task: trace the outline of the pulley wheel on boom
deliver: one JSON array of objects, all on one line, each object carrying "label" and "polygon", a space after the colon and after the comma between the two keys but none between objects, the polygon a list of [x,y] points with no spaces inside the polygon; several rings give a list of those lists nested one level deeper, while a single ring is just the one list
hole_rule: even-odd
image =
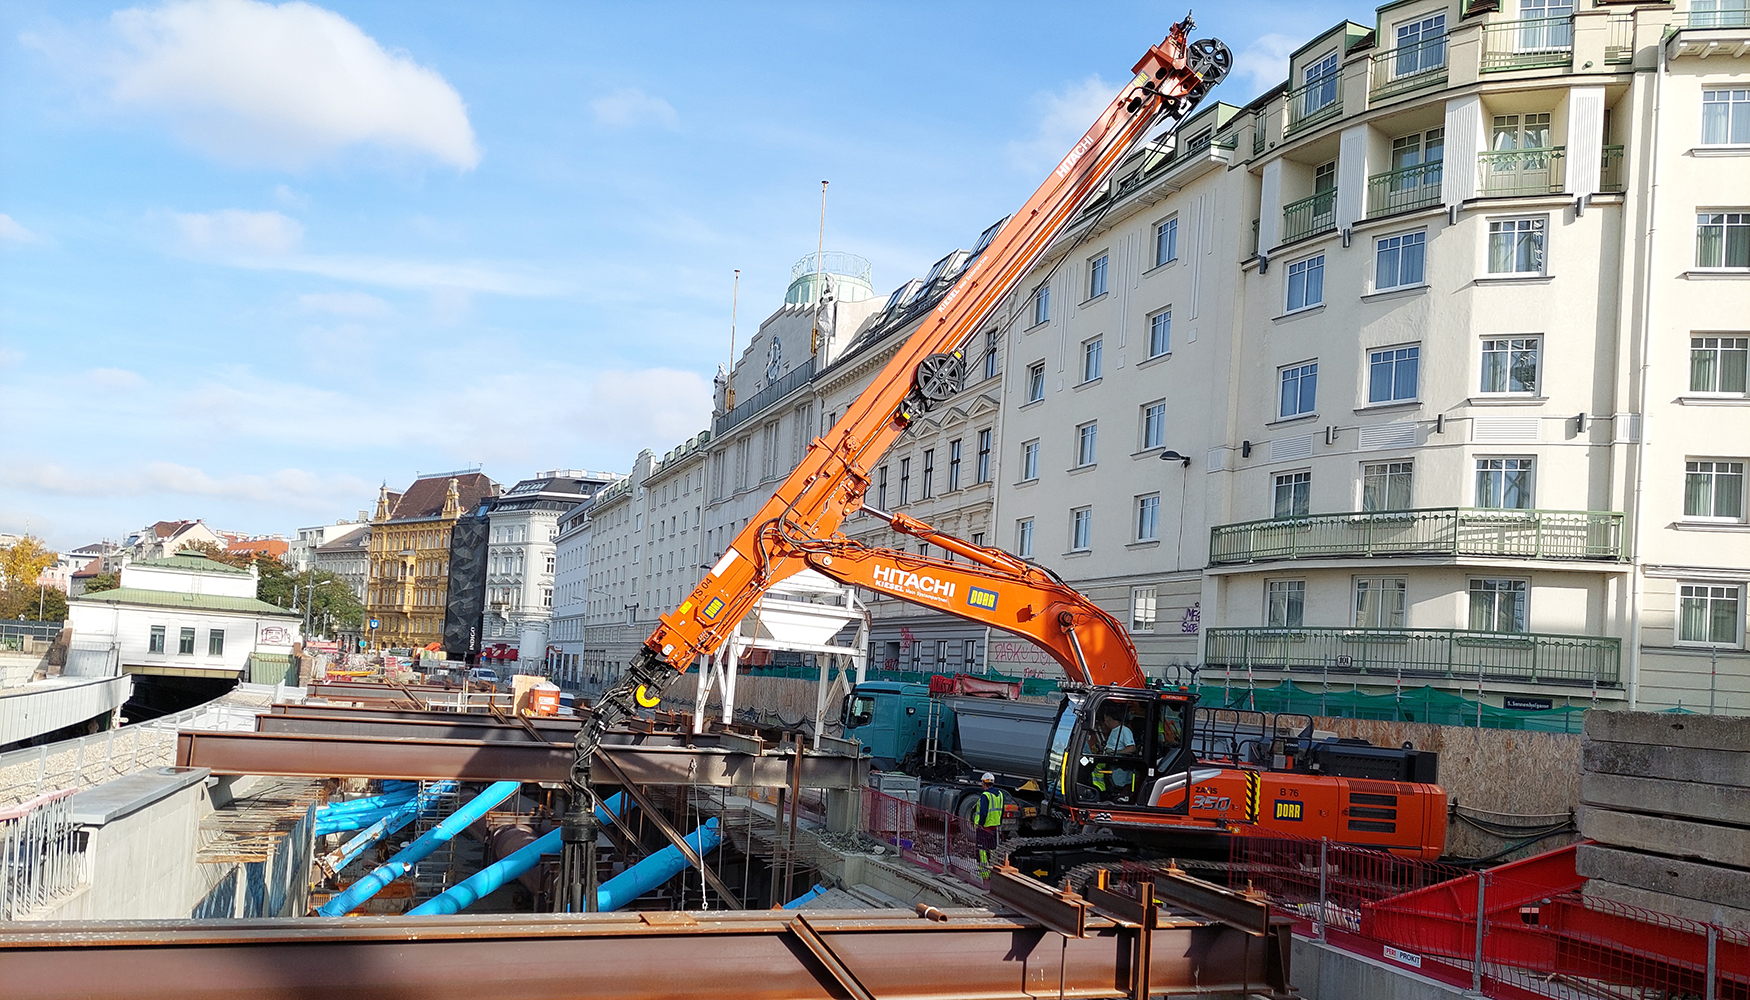
[{"label": "pulley wheel on boom", "polygon": [[928,411],[962,391],[966,376],[966,364],[963,356],[957,353],[930,353],[918,364],[914,376],[914,385],[902,410],[907,421],[918,411]]}]

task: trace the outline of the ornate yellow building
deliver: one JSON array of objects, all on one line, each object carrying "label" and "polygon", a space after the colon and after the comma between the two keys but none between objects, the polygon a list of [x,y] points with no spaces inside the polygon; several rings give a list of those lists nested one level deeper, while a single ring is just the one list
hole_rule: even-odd
[{"label": "ornate yellow building", "polygon": [[477,471],[419,478],[401,494],[382,488],[370,531],[370,572],[366,603],[368,612],[367,641],[372,649],[417,648],[441,642],[450,580],[452,528],[463,513],[499,491],[496,483]]}]

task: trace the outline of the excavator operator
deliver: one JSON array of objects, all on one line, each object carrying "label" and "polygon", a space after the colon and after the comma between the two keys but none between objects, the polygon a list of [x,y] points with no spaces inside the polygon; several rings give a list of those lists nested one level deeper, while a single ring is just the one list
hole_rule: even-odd
[{"label": "excavator operator", "polygon": [[1109,702],[1102,706],[1097,723],[1097,734],[1090,734],[1090,742],[1096,743],[1089,751],[1097,757],[1091,781],[1101,798],[1117,802],[1130,802],[1135,793],[1136,770],[1122,766],[1111,758],[1120,757],[1138,757],[1140,752],[1134,732],[1126,720],[1125,703]]}]

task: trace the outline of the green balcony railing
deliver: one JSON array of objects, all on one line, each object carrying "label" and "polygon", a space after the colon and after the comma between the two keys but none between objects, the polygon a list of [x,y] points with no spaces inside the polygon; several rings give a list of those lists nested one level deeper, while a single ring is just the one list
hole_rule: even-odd
[{"label": "green balcony railing", "polygon": [[[1750,27],[1750,8],[1739,6],[1731,9],[1717,10],[1697,10],[1693,8],[1685,16],[1682,26],[1693,29],[1724,28],[1743,28]],[[1713,6],[1719,6],[1717,0]]]},{"label": "green balcony railing", "polygon": [[1495,150],[1478,153],[1479,193],[1488,197],[1549,194],[1560,192],[1564,186],[1565,146],[1556,146],[1511,150]]},{"label": "green balcony railing", "polygon": [[1607,192],[1624,192],[1624,145],[1605,145],[1602,150],[1600,190]]},{"label": "green balcony railing", "polygon": [[1400,45],[1396,48],[1372,57],[1370,100],[1377,101],[1426,87],[1443,85],[1447,79],[1447,38],[1442,34],[1411,45]]},{"label": "green balcony railing", "polygon": [[1334,208],[1337,189],[1331,188],[1287,205],[1283,208],[1284,222],[1281,242],[1286,243],[1335,229]]},{"label": "green balcony railing", "polygon": [[1206,631],[1204,669],[1206,678],[1214,668],[1257,669],[1370,676],[1378,678],[1444,678],[1467,681],[1614,686],[1620,684],[1620,640],[1612,637],[1533,633],[1509,633],[1438,629],[1272,628],[1211,628]]},{"label": "green balcony railing", "polygon": [[1443,162],[1438,160],[1371,175],[1368,180],[1367,205],[1368,218],[1433,206],[1440,203]]},{"label": "green balcony railing", "polygon": [[1606,65],[1622,65],[1633,64],[1634,48],[1633,44],[1635,19],[1633,14],[1612,14],[1608,21],[1604,54]]},{"label": "green balcony railing", "polygon": [[1338,116],[1341,112],[1341,74],[1334,72],[1320,76],[1289,92],[1286,97],[1287,119],[1286,132],[1290,134],[1302,129]]},{"label": "green balcony railing", "polygon": [[1407,556],[1425,555],[1621,561],[1624,549],[1624,515],[1614,512],[1454,508],[1338,513],[1220,525],[1211,529],[1210,564],[1221,565],[1313,558]]},{"label": "green balcony railing", "polygon": [[1573,24],[1571,16],[1510,21],[1484,25],[1481,70],[1485,72],[1568,66],[1572,63],[1573,41]]}]

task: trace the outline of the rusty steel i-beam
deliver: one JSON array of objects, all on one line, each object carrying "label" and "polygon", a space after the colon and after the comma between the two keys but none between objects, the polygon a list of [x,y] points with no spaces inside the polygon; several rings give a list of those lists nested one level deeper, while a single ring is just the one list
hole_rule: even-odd
[{"label": "rusty steel i-beam", "polygon": [[[864,995],[890,1000],[950,996],[1021,1000],[1045,996],[1130,997],[1137,978],[1135,930],[1095,918],[1085,938],[1064,938],[1035,923],[974,909],[950,909],[927,920],[910,911],[763,911],[353,918],[339,922],[305,918],[238,921],[150,921],[13,924],[0,931],[0,979],[10,1000],[62,1000],[122,995],[132,1000],[280,1000],[318,996],[332,1000],[420,997],[424,1000],[574,1000],[805,1000]],[[1152,993],[1287,993],[1287,972],[1246,932],[1212,924],[1158,928],[1151,937],[1146,981]]]},{"label": "rusty steel i-beam", "polygon": [[[409,780],[519,781],[564,783],[568,776],[574,752],[569,744],[270,733],[183,731],[178,734],[176,765],[207,768],[214,773],[271,776],[381,778]],[[824,755],[755,754],[712,746],[707,735],[695,745],[603,745],[598,752],[611,758],[628,780],[643,785],[695,785],[725,787],[792,785],[790,769],[799,765],[799,787],[841,789],[861,788],[868,765],[866,758]]]}]

